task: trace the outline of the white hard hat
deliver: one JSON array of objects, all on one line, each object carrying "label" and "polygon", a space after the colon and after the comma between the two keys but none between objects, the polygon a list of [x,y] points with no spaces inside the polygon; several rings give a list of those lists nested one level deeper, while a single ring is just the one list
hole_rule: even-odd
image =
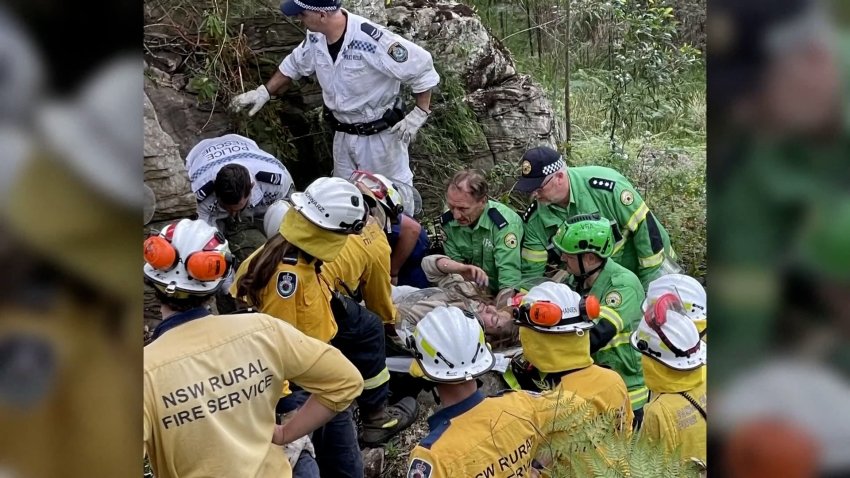
[{"label": "white hard hat", "polygon": [[675,294],[669,293],[661,296],[647,310],[637,329],[630,337],[631,345],[641,353],[664,364],[669,367],[678,370],[693,370],[706,364],[707,348],[705,342],[701,340],[696,324],[686,315],[681,301]]},{"label": "white hard hat", "polygon": [[[592,319],[599,315],[599,301],[593,296],[584,299],[567,285],[549,281],[534,287],[523,297],[519,307],[514,310],[514,318],[519,325],[528,327],[542,333],[580,333],[595,326]],[[553,319],[559,322],[549,321],[554,325],[543,325],[543,321],[536,321],[532,308],[535,304],[550,303],[560,309],[559,314]]]},{"label": "white hard hat", "polygon": [[277,200],[269,206],[265,213],[263,222],[265,234],[268,239],[279,233],[280,227],[284,216],[292,206],[287,200],[283,199]]},{"label": "white hard hat", "polygon": [[467,315],[458,307],[437,307],[423,317],[416,327],[412,336],[408,337],[408,346],[416,358],[416,362],[426,377],[434,381],[443,382],[462,382],[470,380],[487,372],[494,366],[495,359],[485,340],[484,330],[476,319]]},{"label": "white hard hat", "polygon": [[192,295],[199,296],[209,295],[217,291],[229,271],[232,260],[228,244],[222,234],[214,227],[201,220],[182,219],[178,222],[167,225],[159,234],[146,239],[144,245],[144,273],[157,289],[170,296],[181,298]]},{"label": "white hard hat", "polygon": [[705,289],[695,278],[681,274],[667,274],[656,279],[649,284],[646,297],[642,305],[643,312],[661,296],[668,293],[671,293],[678,296],[683,303],[685,314],[694,321],[707,319],[707,297]]},{"label": "white hard hat", "polygon": [[301,213],[304,217],[317,226],[327,230],[336,232],[359,233],[365,226],[368,213],[362,194],[354,185],[344,179],[335,177],[323,177],[316,180],[307,187],[304,192],[293,193],[290,198],[293,208]]}]

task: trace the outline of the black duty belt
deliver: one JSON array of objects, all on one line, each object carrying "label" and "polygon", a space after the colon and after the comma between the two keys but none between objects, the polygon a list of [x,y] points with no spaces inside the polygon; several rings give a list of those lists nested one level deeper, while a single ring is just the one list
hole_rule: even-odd
[{"label": "black duty belt", "polygon": [[333,130],[350,134],[364,136],[374,135],[391,127],[385,120],[381,119],[366,123],[348,124],[332,119],[330,122]]},{"label": "black duty belt", "polygon": [[336,119],[330,110],[326,106],[322,109],[324,118],[329,124],[333,130],[349,134],[364,136],[373,135],[384,131],[398,123],[404,116],[404,111],[401,106],[401,104],[397,101],[392,108],[388,109],[381,118],[371,122],[351,124],[341,122]]}]

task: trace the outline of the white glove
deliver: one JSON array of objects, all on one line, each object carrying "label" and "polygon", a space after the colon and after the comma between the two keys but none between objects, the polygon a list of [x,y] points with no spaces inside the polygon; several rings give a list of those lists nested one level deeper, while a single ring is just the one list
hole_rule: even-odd
[{"label": "white glove", "polygon": [[392,127],[391,131],[397,134],[403,142],[410,143],[415,137],[418,131],[424,124],[428,117],[428,113],[417,106],[398,123]]},{"label": "white glove", "polygon": [[253,105],[248,113],[250,117],[258,112],[270,99],[270,94],[264,85],[261,85],[254,90],[241,94],[233,98],[231,102],[231,106],[235,111],[239,111],[246,106]]},{"label": "white glove", "polygon": [[309,435],[304,436],[283,446],[285,452],[292,468],[294,468],[302,452],[306,451],[309,454],[315,458],[315,450]]}]

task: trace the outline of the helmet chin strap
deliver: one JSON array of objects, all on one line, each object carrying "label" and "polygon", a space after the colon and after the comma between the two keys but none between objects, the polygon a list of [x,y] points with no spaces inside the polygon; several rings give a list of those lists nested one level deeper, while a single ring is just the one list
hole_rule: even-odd
[{"label": "helmet chin strap", "polygon": [[577,287],[580,293],[586,292],[591,287],[585,287],[585,283],[589,278],[591,276],[601,269],[605,264],[608,258],[603,258],[599,265],[586,272],[582,258],[588,253],[580,253],[577,258],[579,266],[580,274],[574,275],[577,282]]}]

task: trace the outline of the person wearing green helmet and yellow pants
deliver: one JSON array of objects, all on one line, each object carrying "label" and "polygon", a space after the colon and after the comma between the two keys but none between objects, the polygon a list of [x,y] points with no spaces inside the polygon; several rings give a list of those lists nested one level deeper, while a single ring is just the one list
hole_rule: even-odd
[{"label": "person wearing green helmet and yellow pants", "polygon": [[643,414],[642,409],[648,398],[639,354],[630,346],[629,337],[638,325],[642,315],[641,305],[645,297],[643,286],[637,276],[631,271],[610,259],[614,249],[615,242],[609,220],[593,213],[572,216],[559,227],[552,241],[554,248],[558,251],[567,271],[571,274],[570,285],[581,295],[591,294],[599,298],[601,304],[599,318],[591,332],[591,353],[595,361],[616,371],[622,376],[627,386],[635,420],[635,429],[639,427]]}]

